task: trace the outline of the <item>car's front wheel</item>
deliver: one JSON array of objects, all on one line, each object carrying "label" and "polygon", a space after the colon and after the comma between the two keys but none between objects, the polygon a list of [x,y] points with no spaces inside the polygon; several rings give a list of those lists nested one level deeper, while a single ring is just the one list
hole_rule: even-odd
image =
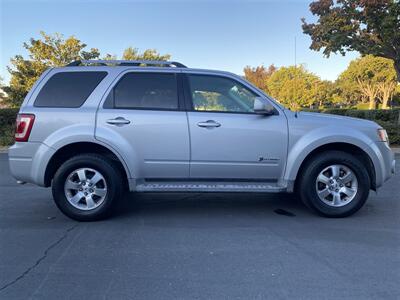
[{"label": "car's front wheel", "polygon": [[70,218],[81,221],[91,221],[103,219],[111,215],[118,201],[122,194],[123,186],[120,173],[118,169],[111,160],[96,154],[83,154],[74,157],[63,163],[56,173],[53,180],[52,187],[53,197],[56,204],[61,211]]},{"label": "car's front wheel", "polygon": [[305,167],[301,175],[298,187],[298,192],[303,202],[319,214],[329,217],[343,217],[351,215],[358,211],[364,204],[368,198],[370,187],[370,179],[366,168],[358,158],[345,152],[339,151],[327,151],[315,156]]}]

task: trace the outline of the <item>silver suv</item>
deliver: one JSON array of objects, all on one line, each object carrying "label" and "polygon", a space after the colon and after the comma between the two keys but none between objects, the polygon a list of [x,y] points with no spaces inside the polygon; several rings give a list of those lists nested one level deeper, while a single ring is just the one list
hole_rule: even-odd
[{"label": "silver suv", "polygon": [[126,191],[145,192],[296,192],[305,204],[319,214],[330,217],[343,217],[355,213],[367,200],[370,188],[375,190],[391,177],[395,164],[394,157],[389,147],[386,131],[371,121],[322,114],[290,111],[239,76],[226,72],[188,68],[178,62],[150,61],[77,61],[64,67],[48,69],[36,83],[25,99],[17,119],[15,143],[9,150],[9,161],[12,174],[21,183],[27,182],[46,187],[52,186],[54,201],[64,214],[76,220],[86,221],[102,219],[110,215]]}]

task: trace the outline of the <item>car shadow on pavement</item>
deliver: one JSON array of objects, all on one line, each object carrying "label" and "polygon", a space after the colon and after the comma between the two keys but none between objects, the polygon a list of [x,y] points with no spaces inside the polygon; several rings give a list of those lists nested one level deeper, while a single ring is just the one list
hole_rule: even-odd
[{"label": "car shadow on pavement", "polygon": [[294,217],[298,215],[311,214],[296,196],[292,194],[272,194],[250,193],[128,193],[121,202],[114,218],[123,218],[138,215],[145,217],[162,215],[166,217],[181,215],[187,218],[196,218],[222,216],[233,216],[237,217],[241,215],[247,216],[251,215],[255,216],[278,215],[285,217]]}]

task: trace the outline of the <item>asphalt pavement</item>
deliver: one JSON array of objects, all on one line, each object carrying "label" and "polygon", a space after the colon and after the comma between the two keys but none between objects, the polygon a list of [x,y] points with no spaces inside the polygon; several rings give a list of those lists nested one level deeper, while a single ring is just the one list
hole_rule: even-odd
[{"label": "asphalt pavement", "polygon": [[110,220],[91,223],[81,223],[70,220],[59,212],[52,200],[50,189],[40,188],[29,184],[21,186],[15,183],[8,171],[7,154],[0,154],[0,299],[289,299],[400,299],[400,156],[397,160],[397,174],[377,193],[371,192],[368,202],[356,215],[343,219],[330,219],[318,217],[309,211],[292,195],[194,193],[190,194],[128,194],[119,212]]}]

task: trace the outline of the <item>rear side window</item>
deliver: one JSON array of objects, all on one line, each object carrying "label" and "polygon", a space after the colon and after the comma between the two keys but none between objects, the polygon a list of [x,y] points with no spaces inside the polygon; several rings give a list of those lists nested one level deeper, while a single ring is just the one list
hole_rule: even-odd
[{"label": "rear side window", "polygon": [[53,107],[76,108],[81,106],[101,81],[107,74],[107,72],[60,72],[52,76],[45,84],[39,93],[35,101],[34,106],[39,107]]},{"label": "rear side window", "polygon": [[111,92],[106,101],[105,106],[107,108],[113,107],[118,109],[144,109],[167,110],[174,110],[178,109],[178,96],[176,74],[172,73],[150,73],[146,72],[136,73],[132,73],[125,74]]}]

